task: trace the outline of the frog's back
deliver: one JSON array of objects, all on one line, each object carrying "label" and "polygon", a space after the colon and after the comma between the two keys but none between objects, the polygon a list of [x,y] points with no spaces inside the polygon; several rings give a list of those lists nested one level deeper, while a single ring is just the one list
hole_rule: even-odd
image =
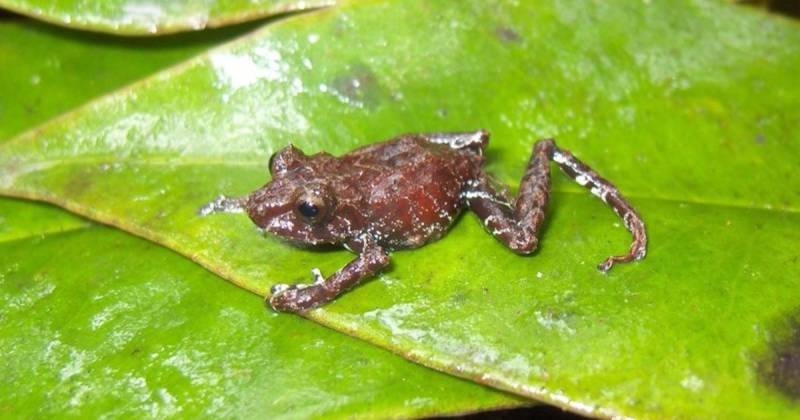
[{"label": "frog's back", "polygon": [[446,134],[407,134],[379,143],[370,144],[354,150],[342,157],[344,159],[350,159],[362,161],[370,161],[376,164],[388,166],[402,165],[432,154],[455,160],[465,159],[473,161],[477,158],[479,165],[482,161],[481,157],[488,142],[488,137],[482,137],[480,142],[465,144],[449,145],[439,139]]},{"label": "frog's back", "polygon": [[366,230],[386,247],[392,249],[417,247],[440,237],[464,207],[461,193],[466,183],[477,176],[483,161],[480,151],[468,148],[455,149],[445,144],[432,143],[427,137],[420,135],[408,135],[358,149],[340,158],[342,169],[356,177],[347,184],[359,186],[366,215]]}]

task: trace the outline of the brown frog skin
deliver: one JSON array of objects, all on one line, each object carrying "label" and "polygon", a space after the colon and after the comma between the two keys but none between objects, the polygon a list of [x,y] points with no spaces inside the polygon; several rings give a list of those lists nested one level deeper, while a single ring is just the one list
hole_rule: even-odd
[{"label": "brown frog skin", "polygon": [[616,263],[645,258],[647,240],[644,222],[614,186],[568,152],[558,148],[552,139],[539,140],[535,144],[516,199],[509,199],[503,189],[498,189],[483,170],[483,153],[490,137],[485,129],[471,132],[408,134],[357,149],[337,158],[325,152],[307,156],[290,144],[272,156],[269,166],[272,179],[261,188],[242,198],[219,197],[199,210],[202,216],[217,211],[246,211],[253,222],[262,229],[298,245],[341,245],[358,254],[357,258],[326,279],[317,269],[312,269],[314,284],[274,285],[268,302],[275,310],[301,312],[329,302],[348,289],[379,272],[390,263],[389,251],[417,247],[441,238],[461,211],[467,208],[476,213],[491,234],[517,254],[529,254],[537,248],[539,230],[544,220],[550,189],[550,161],[554,161],[564,172],[610,206],[622,220],[634,238],[628,253],[607,258],[597,268],[605,273]]}]

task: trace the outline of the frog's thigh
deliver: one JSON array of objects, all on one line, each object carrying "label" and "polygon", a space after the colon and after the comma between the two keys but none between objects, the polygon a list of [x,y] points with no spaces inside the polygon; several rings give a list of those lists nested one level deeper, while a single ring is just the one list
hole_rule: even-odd
[{"label": "frog's thigh", "polygon": [[472,211],[480,218],[489,232],[513,251],[522,254],[529,254],[537,248],[539,231],[545,218],[545,209],[549,199],[550,179],[549,157],[552,152],[553,142],[546,140],[537,142],[534,148],[527,168],[521,182],[518,196],[513,206],[504,199],[503,195],[497,192],[485,173],[472,182],[462,195]]}]

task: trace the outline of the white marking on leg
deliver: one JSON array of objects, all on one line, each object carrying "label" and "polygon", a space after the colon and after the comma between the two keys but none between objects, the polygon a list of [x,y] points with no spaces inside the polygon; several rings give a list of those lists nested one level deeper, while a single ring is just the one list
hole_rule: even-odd
[{"label": "white marking on leg", "polygon": [[427,136],[428,141],[438,144],[445,144],[455,149],[460,149],[470,145],[480,144],[485,133],[482,131],[478,131],[471,133],[435,133]]},{"label": "white marking on leg", "polygon": [[506,227],[507,228],[497,229],[496,229],[491,232],[493,236],[495,236],[506,233],[510,231],[510,228]]},{"label": "white marking on leg", "polygon": [[569,166],[568,160],[566,156],[559,151],[554,151],[553,155],[553,159],[556,163],[561,164],[566,164]]},{"label": "white marking on leg", "polygon": [[287,284],[276,284],[271,287],[271,295],[276,296],[289,289],[291,287]]},{"label": "white marking on leg", "polygon": [[556,150],[553,155],[553,160],[560,165],[565,166],[576,174],[575,179],[580,185],[585,186],[590,183],[599,184],[594,177],[590,173],[583,170],[579,167],[578,162],[568,155]]},{"label": "white marking on leg", "polygon": [[633,216],[632,213],[628,212],[624,215],[623,220],[625,226],[628,230],[632,230],[631,228],[632,224],[632,220]]},{"label": "white marking on leg", "polygon": [[640,260],[646,257],[646,248],[642,247],[643,248],[638,249],[634,257],[636,260]]},{"label": "white marking on leg", "polygon": [[312,276],[314,279],[314,284],[317,285],[321,284],[325,282],[325,279],[318,268],[312,268],[311,270]]},{"label": "white marking on leg", "polygon": [[479,198],[483,199],[511,208],[511,204],[499,198],[484,191],[466,190],[461,193],[462,199],[469,200],[475,198]]},{"label": "white marking on leg", "polygon": [[603,202],[607,203],[607,199],[608,191],[604,188],[595,186],[590,189],[590,192],[594,195],[601,199]]}]

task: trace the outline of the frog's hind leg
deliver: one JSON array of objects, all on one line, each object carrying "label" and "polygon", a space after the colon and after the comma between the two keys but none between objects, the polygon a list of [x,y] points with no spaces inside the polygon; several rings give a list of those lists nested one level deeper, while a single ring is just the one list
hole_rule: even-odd
[{"label": "frog's hind leg", "polygon": [[538,247],[538,234],[545,217],[545,209],[549,199],[550,177],[548,158],[552,148],[551,144],[537,142],[521,183],[518,197],[513,204],[508,202],[504,194],[496,189],[488,175],[482,172],[477,179],[470,181],[462,193],[462,198],[481,220],[490,233],[512,250],[520,254],[530,254]]},{"label": "frog's hind leg", "polygon": [[549,199],[550,181],[549,160],[555,161],[564,172],[605,202],[622,218],[626,226],[633,236],[633,242],[628,253],[624,255],[609,257],[597,267],[605,273],[616,263],[642,259],[645,255],[647,238],[643,221],[640,217],[614,186],[576,158],[569,152],[558,148],[552,139],[539,140],[535,145],[527,168],[520,185],[520,191],[513,205],[505,201],[503,195],[497,192],[485,174],[471,183],[463,193],[464,198],[469,206],[482,220],[489,231],[498,239],[517,253],[526,254],[533,252],[538,244],[538,234],[545,217],[545,209]]},{"label": "frog's hind leg", "polygon": [[489,132],[482,129],[480,130],[465,132],[427,133],[421,135],[426,141],[437,144],[444,144],[454,149],[458,150],[467,149],[481,156],[488,143],[489,139]]},{"label": "frog's hind leg", "polygon": [[612,208],[615,213],[622,219],[625,226],[631,233],[633,238],[629,251],[625,255],[607,257],[597,268],[606,273],[615,263],[629,262],[643,259],[646,254],[647,238],[645,224],[641,217],[613,184],[599,175],[587,165],[579,160],[570,152],[559,148],[553,145],[552,159],[561,169],[565,173],[572,178],[579,184],[590,190],[590,192]]}]

